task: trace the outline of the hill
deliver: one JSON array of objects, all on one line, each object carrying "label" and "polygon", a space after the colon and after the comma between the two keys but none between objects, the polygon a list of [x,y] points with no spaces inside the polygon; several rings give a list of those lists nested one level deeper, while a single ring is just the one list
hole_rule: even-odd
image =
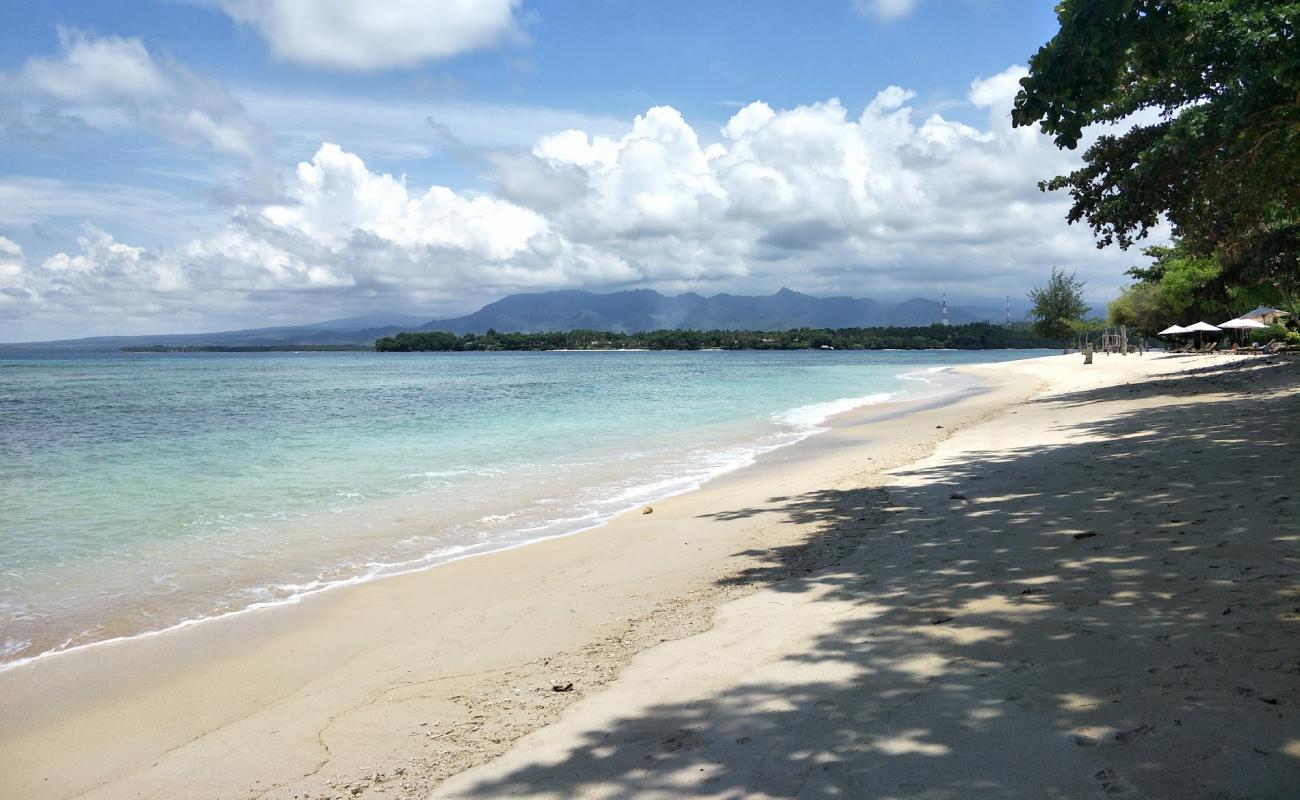
[{"label": "hill", "polygon": [[[532,333],[550,331],[599,330],[629,333],[673,329],[716,330],[784,330],[803,327],[834,328],[881,326],[907,327],[931,325],[941,319],[941,303],[916,297],[897,304],[847,297],[816,297],[785,289],[764,297],[723,294],[706,297],[692,293],[670,296],[654,291],[641,289],[602,294],[578,290],[567,290],[512,295],[492,303],[469,315],[425,323],[418,330],[457,333],[484,333],[488,331]],[[981,321],[989,317],[950,306],[948,319],[954,324]]]},{"label": "hill", "polygon": [[[463,317],[435,320],[407,314],[375,313],[307,324],[203,333],[132,336],[105,336],[47,342],[0,344],[0,351],[19,352],[36,350],[101,351],[146,347],[282,347],[292,345],[370,345],[378,338],[404,331],[445,331],[457,334],[482,334],[488,331],[530,333],[581,330],[596,330],[629,333],[663,330],[718,330],[781,331],[799,328],[922,327],[940,322],[941,303],[917,297],[896,304],[865,298],[812,296],[786,289],[764,296],[719,294],[707,297],[693,293],[670,296],[652,290],[640,289],[606,293],[566,290],[509,295]],[[948,319],[954,325],[987,320],[1000,323],[1001,317],[990,307],[949,307]]]}]

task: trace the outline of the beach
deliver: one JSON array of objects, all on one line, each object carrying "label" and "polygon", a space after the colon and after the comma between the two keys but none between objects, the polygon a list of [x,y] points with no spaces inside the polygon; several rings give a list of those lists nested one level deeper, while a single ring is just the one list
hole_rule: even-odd
[{"label": "beach", "polygon": [[1291,797],[1300,782],[1300,461],[1300,365],[1294,360],[1220,356],[1101,355],[1087,368],[1078,355],[960,367],[985,387],[951,401],[861,408],[835,417],[829,431],[759,457],[757,463],[584,532],[311,596],[293,605],[67,654],[0,674],[0,796],[17,798],[624,797]]}]

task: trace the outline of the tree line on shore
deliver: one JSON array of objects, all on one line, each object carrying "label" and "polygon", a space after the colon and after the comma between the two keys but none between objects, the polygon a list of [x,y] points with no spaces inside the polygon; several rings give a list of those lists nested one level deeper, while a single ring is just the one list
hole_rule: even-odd
[{"label": "tree line on shore", "polygon": [[346,351],[371,351],[372,347],[362,344],[344,344],[289,344],[267,345],[213,345],[209,344],[191,345],[161,345],[127,346],[119,348],[120,352],[139,353],[250,353],[277,352],[323,352]]},{"label": "tree line on shore", "polygon": [[658,350],[791,350],[814,349],[856,350],[904,349],[965,349],[1046,348],[1055,344],[1024,325],[1003,326],[987,322],[953,326],[844,328],[840,329],[802,328],[780,331],[720,330],[682,330],[670,329],[629,333],[587,330],[532,333],[502,333],[490,330],[484,334],[469,333],[462,335],[438,331],[400,333],[376,340],[375,349],[382,352],[438,351],[520,351],[637,349]]}]

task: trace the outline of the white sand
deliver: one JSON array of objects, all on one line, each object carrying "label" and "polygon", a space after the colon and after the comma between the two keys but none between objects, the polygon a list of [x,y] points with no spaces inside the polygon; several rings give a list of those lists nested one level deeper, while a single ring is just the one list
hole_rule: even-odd
[{"label": "white sand", "polygon": [[[1074,356],[981,367],[996,391],[957,404],[883,421],[842,420],[836,430],[694,492],[591,532],[320,596],[295,606],[57,658],[0,675],[0,797],[424,797],[448,775],[436,797],[1077,797],[1126,792],[1147,797],[1293,797],[1300,782],[1300,636],[1300,478],[1294,447],[1300,432],[1300,369],[1226,357],[1103,357],[1088,369]],[[1210,367],[1212,374],[1148,379],[1189,367]],[[1055,396],[1021,403],[1041,387]]]},{"label": "white sand", "polygon": [[[503,758],[446,782],[435,797],[633,797],[1072,798],[1108,795],[1176,798],[1292,798],[1300,796],[1300,507],[1298,365],[1213,374],[1245,362],[1217,359],[1104,359],[1084,370],[1075,356],[1009,367],[1051,380],[1052,395],[953,436],[934,455],[889,476],[886,501],[864,521],[871,499],[860,491],[826,490],[764,504],[755,510],[771,523],[815,519],[826,536],[855,536],[862,546],[835,566],[763,590],[724,606],[712,631],[643,653],[611,688],[574,706],[559,723],[524,739]],[[1152,381],[1140,378],[1175,365],[1210,367],[1212,374]]]}]

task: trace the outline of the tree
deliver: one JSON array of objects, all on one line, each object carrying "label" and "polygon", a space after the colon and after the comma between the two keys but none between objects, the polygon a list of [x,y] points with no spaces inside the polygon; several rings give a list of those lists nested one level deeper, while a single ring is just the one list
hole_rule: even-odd
[{"label": "tree", "polygon": [[1137,278],[1152,277],[1159,287],[1159,299],[1173,316],[1182,316],[1191,312],[1190,316],[1203,317],[1222,317],[1228,314],[1226,293],[1221,278],[1223,269],[1214,255],[1206,256],[1192,251],[1180,240],[1172,246],[1155,246],[1144,249],[1144,253],[1155,260],[1151,268],[1129,270],[1130,274]]},{"label": "tree", "polygon": [[1285,299],[1278,291],[1265,284],[1256,285],[1230,284],[1225,281],[1223,270],[1217,257],[1198,254],[1183,241],[1176,238],[1171,245],[1146,247],[1143,252],[1153,260],[1149,266],[1131,268],[1125,273],[1137,280],[1108,305],[1108,314],[1111,324],[1124,324],[1153,333],[1176,323],[1185,324],[1198,320],[1216,321],[1233,316],[1260,305],[1286,305]]},{"label": "tree", "polygon": [[838,349],[932,348],[980,349],[989,348],[1042,348],[1049,342],[1029,331],[1027,326],[1004,326],[983,322],[949,326],[934,324],[925,328],[903,327],[821,329],[800,328],[783,331],[711,330],[706,331],[669,329],[631,333],[585,330],[531,333],[495,333],[491,344],[484,344],[486,338],[470,333],[458,337],[453,333],[435,331],[403,332],[376,340],[375,349],[382,352],[503,350],[510,351],[542,351],[562,348],[595,350],[629,348],[645,348],[657,350],[697,350],[701,348],[779,350],[819,348],[823,343]]},{"label": "tree", "polygon": [[1187,247],[1201,255],[1217,254],[1229,283],[1270,282],[1286,293],[1300,285],[1300,39],[1300,3],[1295,0],[1062,0],[1056,8],[1061,30],[1030,59],[1030,74],[1022,80],[1012,116],[1015,126],[1039,125],[1061,148],[1076,149],[1089,125],[1126,123],[1126,132],[1099,136],[1084,154],[1082,168],[1039,184],[1045,190],[1067,190],[1073,200],[1069,222],[1088,221],[1100,247],[1113,243],[1127,249],[1166,217]]},{"label": "tree", "polygon": [[1082,295],[1084,283],[1076,278],[1075,273],[1067,273],[1053,266],[1047,287],[1036,287],[1027,294],[1033,305],[1028,315],[1034,320],[1033,330],[1042,337],[1064,341],[1067,353],[1072,335],[1076,332],[1089,308]]},{"label": "tree", "polygon": [[1118,297],[1107,305],[1107,319],[1109,324],[1116,326],[1122,325],[1152,335],[1177,321],[1161,300],[1158,283],[1146,282],[1138,282],[1124,289]]}]

